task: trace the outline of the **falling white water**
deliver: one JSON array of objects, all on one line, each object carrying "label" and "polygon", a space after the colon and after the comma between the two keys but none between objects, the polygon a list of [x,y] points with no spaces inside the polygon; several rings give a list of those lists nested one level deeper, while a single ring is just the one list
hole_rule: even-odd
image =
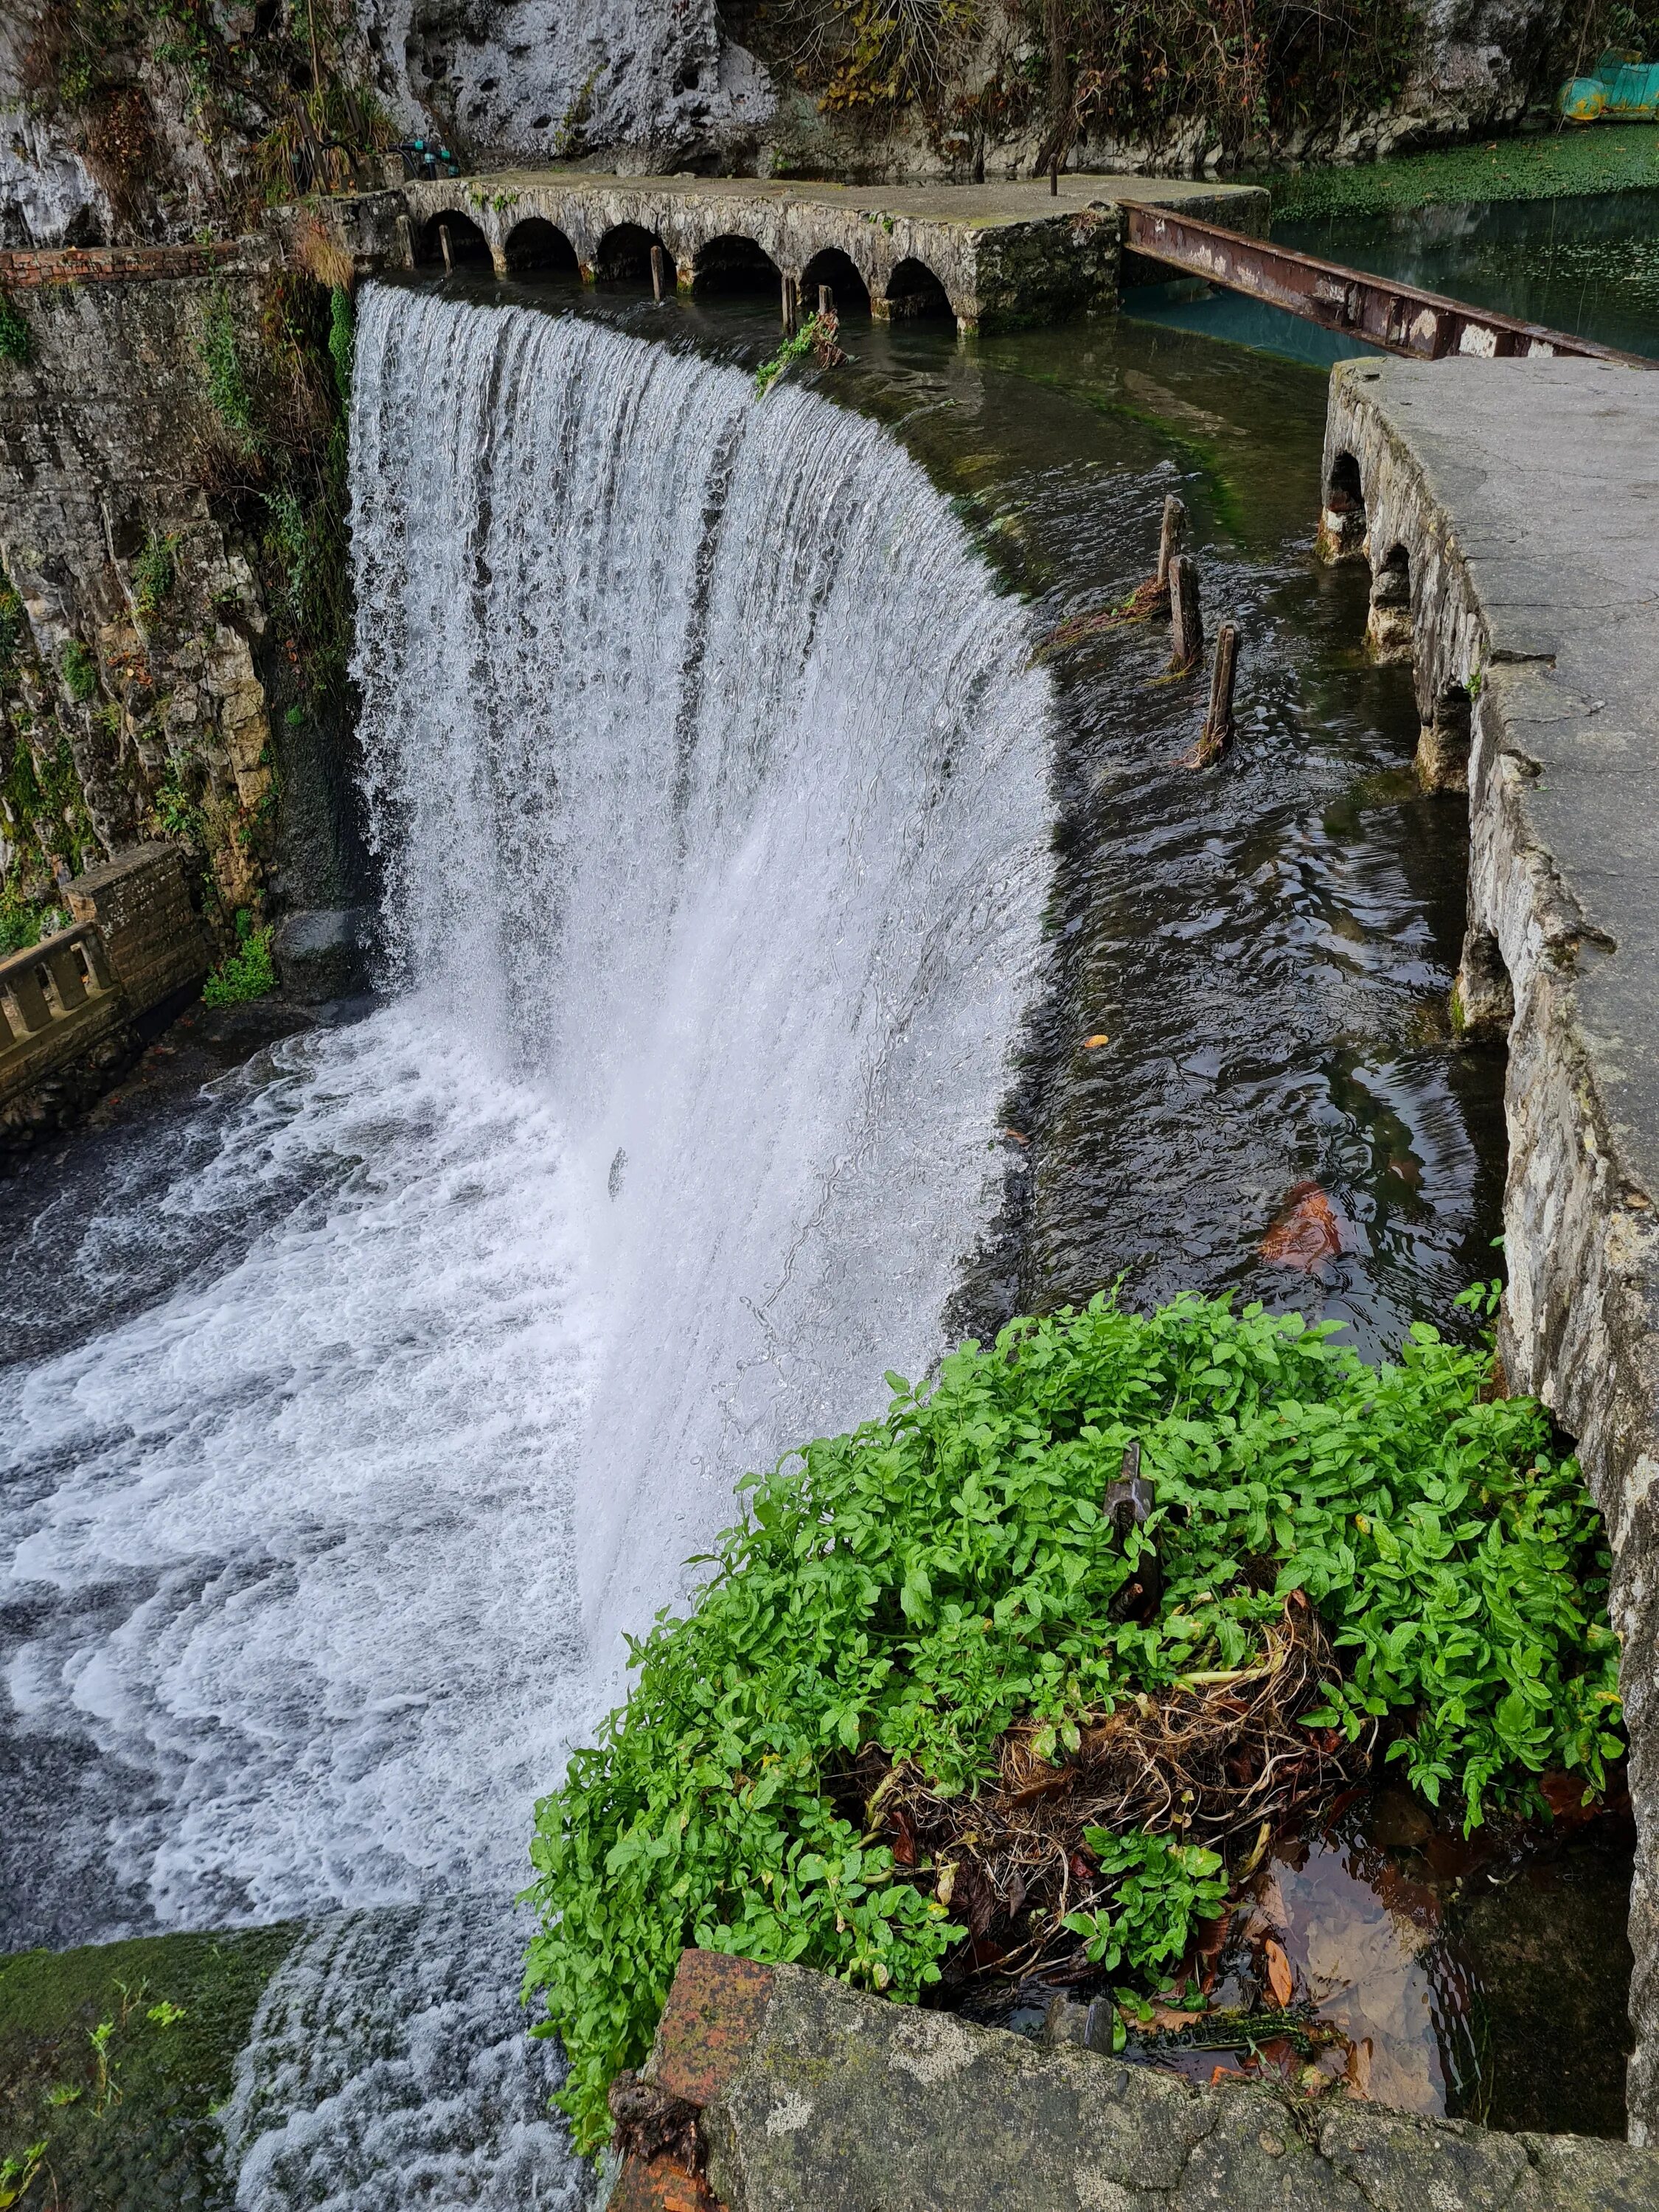
[{"label": "falling white water", "polygon": [[[352,462],[367,799],[384,871],[390,1000],[363,1023],[295,1040],[221,1086],[188,1150],[152,1169],[153,1291],[0,1375],[0,1595],[25,1622],[7,1674],[15,1730],[76,1762],[54,1819],[64,1864],[103,1871],[134,1923],[202,1925],[401,1904],[414,1908],[402,1961],[374,1960],[421,2015],[422,1961],[471,1943],[474,1983],[499,1991],[533,1801],[617,1686],[623,1638],[684,1589],[684,1560],[732,1516],[734,1480],[803,1437],[877,1410],[885,1368],[922,1370],[941,1348],[942,1309],[997,1200],[995,1117],[1022,1012],[1039,988],[1045,853],[1044,681],[1025,670],[1026,635],[923,473],[876,428],[797,389],[756,400],[746,376],[584,321],[371,286],[360,304]],[[239,2089],[246,2203],[370,2206],[380,2197],[283,2182],[333,2129],[338,2175],[374,2170],[364,2100],[276,2059]],[[506,2118],[433,2133],[436,2204],[492,2202],[553,2130]],[[67,1280],[93,1313],[129,1239],[96,1209],[70,1239],[37,1238],[0,1303],[22,1311]],[[338,1990],[361,1942],[285,1967],[252,2050],[276,2051],[295,1974]],[[401,2110],[426,2100],[414,2059],[386,2090]]]}]

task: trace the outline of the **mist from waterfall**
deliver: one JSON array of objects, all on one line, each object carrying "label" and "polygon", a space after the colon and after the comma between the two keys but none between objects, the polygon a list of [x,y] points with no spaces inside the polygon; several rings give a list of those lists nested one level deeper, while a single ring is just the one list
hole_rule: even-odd
[{"label": "mist from waterfall", "polygon": [[[1026,667],[1030,641],[945,503],[895,441],[812,393],[781,387],[759,403],[739,371],[580,317],[370,285],[360,298],[351,439],[362,729],[372,836],[385,872],[386,996],[367,1019],[297,1036],[215,1086],[185,1140],[133,1156],[105,1199],[49,1226],[1,1295],[27,1321],[40,1284],[77,1299],[89,1319],[0,1373],[0,1593],[22,1621],[6,1686],[19,1736],[58,1750],[76,1778],[51,1816],[63,1881],[85,1880],[87,1940],[125,1928],[347,1912],[307,1945],[269,1996],[256,2049],[286,2051],[284,2020],[354,1971],[449,2006],[437,1954],[473,1957],[505,2051],[504,1915],[524,1873],[532,1800],[615,1695],[628,1632],[687,1583],[684,1562],[733,1516],[733,1484],[806,1436],[875,1412],[884,1369],[915,1375],[943,1349],[943,1314],[1000,1196],[997,1112],[1024,1011],[1041,988],[1047,887],[1046,680]],[[382,2202],[318,2118],[316,2180],[276,2185],[306,2166],[304,2114],[356,2109],[284,2059],[288,2105],[258,2079],[238,2085],[246,2203]],[[512,2075],[495,2135],[477,2114],[428,2154],[469,2160],[466,2202],[556,2201],[562,2154]],[[0,1948],[42,1938],[27,1887]],[[398,1908],[416,1932],[382,1942],[362,1914]]]}]

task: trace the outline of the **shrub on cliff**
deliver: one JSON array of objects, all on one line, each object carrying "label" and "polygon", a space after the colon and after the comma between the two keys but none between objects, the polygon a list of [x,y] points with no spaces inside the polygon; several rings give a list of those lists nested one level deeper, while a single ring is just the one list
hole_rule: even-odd
[{"label": "shrub on cliff", "polygon": [[[1574,1463],[1553,1456],[1546,1417],[1530,1400],[1483,1400],[1490,1363],[1417,1326],[1399,1364],[1372,1368],[1328,1340],[1332,1328],[1187,1296],[1146,1318],[1097,1298],[1084,1312],[1011,1324],[990,1350],[969,1345],[945,1361],[931,1393],[892,1376],[890,1413],[848,1435],[817,1440],[750,1484],[747,1516],[721,1539],[690,1616],[662,1617],[638,1645],[634,1692],[538,1809],[533,1898],[542,1914],[526,1972],[571,2062],[564,2101],[584,2149],[604,2141],[609,2079],[641,2059],[684,1944],[805,1963],[914,2001],[965,1932],[962,1868],[1012,1746],[1062,1785],[1115,1727],[1154,1722],[1222,1683],[1231,1705],[1266,1685],[1296,1686],[1270,1723],[1297,1729],[1312,1762],[1383,1732],[1413,1784],[1434,1802],[1455,1798],[1472,1826],[1490,1804],[1540,1808],[1535,1777],[1566,1768],[1594,1794],[1620,1746],[1615,1641],[1604,1616],[1607,1553]],[[1125,1850],[1098,1828],[1078,1834],[1069,1927],[1105,1963],[1147,1976],[1180,1956],[1193,1916],[1215,1911],[1223,1887],[1178,1802],[1162,1818],[1109,1824],[1176,1832]],[[1115,1528],[1105,1498],[1133,1450],[1152,1505],[1142,1525]],[[948,1854],[899,1805],[919,1791],[959,1807]]]}]

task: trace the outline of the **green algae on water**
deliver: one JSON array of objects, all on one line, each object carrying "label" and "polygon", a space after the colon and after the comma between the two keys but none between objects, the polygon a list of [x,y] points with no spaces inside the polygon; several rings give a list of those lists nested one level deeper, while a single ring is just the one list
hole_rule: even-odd
[{"label": "green algae on water", "polygon": [[1659,125],[1632,125],[1561,131],[1481,142],[1350,167],[1316,167],[1291,173],[1263,174],[1255,179],[1270,189],[1274,222],[1336,215],[1387,213],[1450,203],[1544,198],[1659,186]]}]

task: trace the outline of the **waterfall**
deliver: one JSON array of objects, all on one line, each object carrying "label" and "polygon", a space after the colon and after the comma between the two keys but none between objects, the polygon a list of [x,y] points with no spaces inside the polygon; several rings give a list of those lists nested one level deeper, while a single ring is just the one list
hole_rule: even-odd
[{"label": "waterfall", "polygon": [[[798,388],[759,401],[738,370],[566,316],[371,285],[361,299],[351,440],[366,803],[384,874],[385,995],[366,1020],[293,1038],[216,1085],[185,1128],[137,1133],[110,1190],[64,1206],[0,1289],[0,1318],[38,1348],[0,1373],[0,1622],[18,1622],[4,1677],[43,1802],[14,1806],[11,1855],[38,1832],[82,1902],[64,1941],[135,1928],[333,1914],[274,1983],[234,2100],[246,2204],[380,2203],[339,2187],[368,2138],[348,2057],[300,2065],[285,2019],[356,2019],[347,1968],[405,1980],[441,1952],[500,1990],[534,1797],[617,1686],[623,1638],[685,1589],[685,1560],[733,1515],[733,1482],[802,1437],[878,1410],[884,1369],[921,1372],[941,1349],[943,1309],[1000,1196],[996,1117],[1023,1012],[1040,988],[1047,877],[1046,680],[1027,670],[1027,630],[918,466],[876,426]],[[558,2201],[557,2160],[538,2200],[520,2186],[548,2152],[491,2019],[491,2120],[434,2135],[459,2202]],[[386,2098],[403,2110],[424,2061],[391,2054]],[[0,1946],[39,1940],[25,1900]]]},{"label": "waterfall", "polygon": [[579,1519],[587,1620],[610,1634],[649,1620],[680,1564],[728,1516],[732,1480],[798,1438],[874,1410],[884,1370],[924,1366],[939,1346],[940,1310],[987,1209],[1008,1043],[1037,981],[1045,811],[1042,681],[1030,673],[1022,611],[999,598],[921,470],[881,430],[795,388],[757,401],[747,377],[574,317],[466,306],[375,289],[360,319],[353,532],[362,621],[357,659],[374,837],[386,866],[392,972],[424,983],[434,1007],[558,1100],[574,1184],[587,1201],[586,1310],[600,1346]]}]

